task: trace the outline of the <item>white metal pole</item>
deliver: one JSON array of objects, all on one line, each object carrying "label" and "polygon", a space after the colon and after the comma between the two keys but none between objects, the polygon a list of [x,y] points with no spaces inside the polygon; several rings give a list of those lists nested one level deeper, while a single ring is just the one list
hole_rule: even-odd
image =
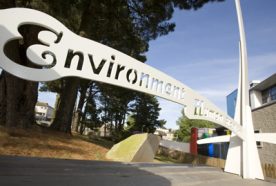
[{"label": "white metal pole", "polygon": [[255,179],[256,178],[263,179],[263,175],[259,157],[255,139],[254,132],[252,117],[251,108],[249,104],[249,92],[248,71],[247,50],[246,45],[246,41],[243,21],[241,8],[240,4],[240,0],[235,0],[237,14],[239,27],[240,39],[241,54],[240,77],[239,83],[240,85],[239,89],[240,93],[240,99],[238,100],[240,104],[240,121],[243,129],[244,135],[244,139],[242,145],[242,174],[243,178]]}]

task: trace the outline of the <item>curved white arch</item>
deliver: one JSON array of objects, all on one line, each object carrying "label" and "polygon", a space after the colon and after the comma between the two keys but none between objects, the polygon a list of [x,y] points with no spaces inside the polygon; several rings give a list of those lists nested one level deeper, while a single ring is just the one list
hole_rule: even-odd
[{"label": "curved white arch", "polygon": [[[207,99],[196,92],[187,86],[162,72],[139,61],[121,52],[97,42],[80,37],[69,30],[56,19],[44,13],[35,10],[22,8],[13,8],[11,9],[0,10],[0,67],[6,71],[20,78],[33,81],[50,81],[69,76],[73,76],[98,81],[138,91],[153,95],[181,104],[185,107],[185,113],[189,119],[201,119],[211,121],[223,126],[234,132],[239,138],[243,139],[243,134],[241,126]],[[31,24],[41,26],[51,31],[41,31],[38,36],[41,44],[32,45],[26,51],[29,59],[34,63],[48,68],[37,69],[26,67],[18,64],[8,58],[4,52],[5,45],[10,41],[16,39],[23,39],[18,31],[18,27],[25,24]]]}]

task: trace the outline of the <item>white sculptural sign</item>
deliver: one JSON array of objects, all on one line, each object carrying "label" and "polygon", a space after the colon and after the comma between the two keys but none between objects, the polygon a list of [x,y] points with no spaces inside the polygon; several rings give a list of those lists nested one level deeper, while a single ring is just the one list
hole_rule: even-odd
[{"label": "white sculptural sign", "polygon": [[[111,84],[161,97],[174,102],[181,104],[185,107],[185,115],[191,119],[201,119],[214,122],[227,128],[233,132],[231,140],[238,139],[239,144],[244,141],[248,142],[252,138],[248,138],[248,133],[244,132],[245,128],[240,125],[240,121],[235,121],[230,117],[219,109],[211,102],[188,87],[180,82],[156,69],[138,61],[137,60],[114,49],[99,43],[79,36],[70,31],[62,24],[54,18],[44,13],[35,10],[22,8],[14,8],[10,9],[0,10],[0,67],[6,71],[20,78],[33,81],[52,81],[64,77],[73,76]],[[18,30],[19,27],[26,24],[37,25],[45,28],[45,31],[40,31],[37,37],[41,44],[33,44],[27,48],[26,55],[31,62],[42,67],[40,69],[23,66],[10,59],[5,52],[5,47],[13,40],[24,40]],[[235,155],[230,155],[232,166],[227,166],[227,171],[239,174],[241,169],[240,154],[236,154],[237,157],[232,160]],[[226,141],[230,141],[230,136],[224,136],[217,138],[198,142],[203,143]],[[274,143],[267,135],[263,137],[260,133],[252,143],[258,140]],[[248,176],[246,178],[264,178],[258,169],[258,175]],[[233,165],[236,161],[240,165]],[[270,134],[272,139],[275,134]],[[233,152],[234,147],[231,147]]]},{"label": "white sculptural sign", "polygon": [[[209,101],[185,85],[171,77],[123,53],[97,42],[78,36],[69,30],[57,20],[46,14],[35,10],[22,8],[13,8],[0,11],[0,67],[6,71],[20,78],[33,81],[52,81],[64,77],[73,76],[97,81],[123,87],[157,96],[179,103],[185,106],[185,114],[192,119],[205,119],[219,124],[229,129],[242,138],[242,134],[241,127],[232,118],[228,116]],[[41,26],[48,30],[42,31],[38,34],[38,40],[42,43],[31,45],[26,51],[28,59],[33,63],[42,67],[42,69],[32,68],[20,65],[8,58],[5,52],[5,46],[11,41],[15,39],[23,39],[17,28],[25,24],[31,24]]]}]

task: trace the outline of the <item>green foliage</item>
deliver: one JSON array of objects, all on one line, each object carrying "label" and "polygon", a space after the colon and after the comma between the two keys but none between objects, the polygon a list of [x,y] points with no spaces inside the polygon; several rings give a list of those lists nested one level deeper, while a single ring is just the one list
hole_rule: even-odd
[{"label": "green foliage", "polygon": [[159,120],[159,127],[161,128],[165,128],[165,125],[167,121],[163,119]]},{"label": "green foliage", "polygon": [[84,122],[86,127],[93,129],[94,129],[101,126],[101,122],[99,117],[100,111],[97,107],[96,104],[95,100],[90,98],[90,99],[87,100],[86,105],[86,111],[82,122]]},{"label": "green foliage", "polygon": [[50,92],[61,93],[63,88],[64,88],[64,81],[62,80],[57,80],[49,82],[44,82],[40,84],[39,91],[44,92]]},{"label": "green foliage", "polygon": [[132,104],[131,107],[131,113],[132,113],[128,118],[127,126],[127,130],[134,132],[146,132],[153,133],[156,129],[157,127],[161,127],[165,124],[165,120],[158,120],[159,115],[159,111],[162,109],[159,106],[158,100],[153,96],[148,95],[141,93],[137,93],[135,100]]},{"label": "green foliage", "polygon": [[176,122],[179,127],[179,128],[175,133],[175,137],[180,141],[189,142],[191,134],[191,128],[195,127],[196,128],[213,128],[217,125],[209,121],[201,120],[196,120],[188,119],[185,115],[184,110],[183,108],[181,112],[182,114],[182,115]]},{"label": "green foliage", "polygon": [[104,123],[108,123],[112,125],[114,125],[114,129],[117,131],[122,131],[125,120],[125,118],[129,111],[129,104],[134,98],[134,92],[130,90],[119,87],[108,85],[100,84],[99,87],[100,91],[100,95],[98,101],[100,108],[102,112],[101,117],[102,122]]}]

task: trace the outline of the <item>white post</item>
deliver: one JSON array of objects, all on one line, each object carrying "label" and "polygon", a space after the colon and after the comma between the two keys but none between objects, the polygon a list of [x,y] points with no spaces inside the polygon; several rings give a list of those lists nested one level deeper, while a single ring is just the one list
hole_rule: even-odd
[{"label": "white post", "polygon": [[239,29],[240,35],[241,57],[239,85],[240,85],[239,90],[239,94],[237,102],[239,102],[238,106],[241,108],[237,108],[236,111],[240,110],[240,113],[235,113],[240,116],[239,120],[244,132],[244,139],[242,143],[242,170],[242,174],[243,178],[255,179],[256,178],[263,179],[263,175],[262,170],[255,139],[252,118],[251,108],[249,104],[249,92],[248,71],[247,52],[245,34],[241,9],[240,4],[240,0],[235,0],[236,8],[238,19]]},{"label": "white post", "polygon": [[249,103],[249,93],[248,70],[247,55],[245,34],[244,29],[241,9],[240,4],[240,0],[235,0],[238,19],[240,35],[240,52],[239,75],[239,81],[237,98],[234,121],[242,129],[241,136],[243,137],[238,137],[236,133],[232,131],[231,136],[222,136],[214,137],[206,139],[198,140],[197,144],[202,144],[224,142],[230,142],[224,171],[235,174],[242,175],[246,179],[264,179],[263,173],[260,160],[256,143],[256,141],[260,141],[269,143],[276,144],[276,133],[266,133],[254,134],[254,129],[253,125],[251,109]]}]

